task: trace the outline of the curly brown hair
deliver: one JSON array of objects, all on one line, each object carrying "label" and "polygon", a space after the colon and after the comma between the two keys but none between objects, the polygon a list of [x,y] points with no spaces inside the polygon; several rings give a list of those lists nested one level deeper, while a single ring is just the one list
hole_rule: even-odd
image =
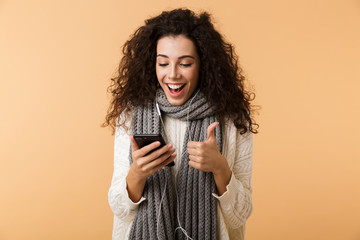
[{"label": "curly brown hair", "polygon": [[[161,37],[183,35],[192,40],[195,45],[200,58],[199,87],[210,104],[215,110],[215,114],[222,123],[226,117],[232,119],[235,126],[239,129],[241,134],[248,132],[257,133],[258,126],[251,117],[255,107],[250,103],[255,97],[255,93],[245,90],[245,78],[242,73],[242,69],[238,65],[238,58],[232,45],[226,42],[219,32],[215,30],[209,13],[203,12],[197,15],[192,10],[179,8],[171,11],[165,11],[155,17],[145,20],[145,25],[138,28],[124,45],[122,51],[123,55],[118,68],[117,76],[111,79],[111,84],[107,90],[112,94],[112,98],[103,127],[111,126],[114,134],[116,126],[125,127],[125,123],[135,106],[144,106],[154,100],[158,84],[156,73],[156,52],[157,42]],[[119,120],[119,115],[124,112],[125,117]]]}]

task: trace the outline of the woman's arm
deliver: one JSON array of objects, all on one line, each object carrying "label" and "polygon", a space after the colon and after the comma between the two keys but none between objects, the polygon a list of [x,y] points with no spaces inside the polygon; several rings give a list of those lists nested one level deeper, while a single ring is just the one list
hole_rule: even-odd
[{"label": "woman's arm", "polygon": [[216,138],[214,133],[216,126],[220,123],[214,122],[208,126],[207,131],[207,139],[203,142],[193,142],[195,141],[188,142],[189,164],[190,166],[202,171],[208,172],[212,172],[213,174],[218,193],[221,195],[226,191],[226,187],[229,183],[231,178],[231,171],[228,163],[226,158],[222,156],[218,149],[217,144]]},{"label": "woman's arm", "polygon": [[218,193],[213,195],[218,199],[226,223],[232,228],[237,228],[244,224],[252,212],[251,189],[252,159],[252,133],[241,135],[233,124],[228,124],[224,134],[224,140],[226,144],[223,148],[223,155],[218,151],[214,130],[218,123],[210,124],[207,130],[207,139],[203,142],[188,142],[189,161],[189,165],[199,170],[213,173]]},{"label": "woman's arm", "polygon": [[108,198],[109,204],[114,214],[119,218],[123,220],[128,220],[136,213],[139,203],[146,199],[143,198],[136,202],[131,201],[128,195],[126,188],[126,177],[129,171],[130,167],[129,161],[130,145],[130,140],[128,134],[120,127],[116,128],[114,146],[114,168],[112,180],[110,188],[108,194]]},{"label": "woman's arm", "polygon": [[[157,147],[155,143],[151,144],[140,149],[138,149],[136,143],[131,141],[132,137],[130,138],[128,134],[121,128],[117,128],[115,133],[114,154],[114,169],[112,181],[108,194],[108,198],[111,209],[117,217],[124,220],[135,214],[139,204],[146,199],[142,197],[142,194],[147,176],[152,174],[175,159],[176,155],[172,153],[176,150],[169,145],[167,145],[162,148],[157,150],[145,157],[144,155],[148,152]],[[133,144],[132,152],[133,158],[133,163],[130,167],[129,161],[130,144]]]},{"label": "woman's arm", "polygon": [[251,185],[252,169],[253,133],[247,133],[241,136],[237,130],[236,135],[232,134],[229,134],[237,140],[235,141],[228,139],[229,142],[227,147],[229,150],[228,158],[234,159],[234,162],[230,163],[232,172],[230,182],[226,187],[226,191],[221,195],[213,195],[218,199],[223,216],[225,221],[228,226],[234,229],[244,225],[246,221],[251,214],[253,209],[252,200],[252,189]]},{"label": "woman's arm", "polygon": [[168,144],[150,154],[146,155],[146,154],[160,146],[160,142],[154,142],[150,144],[139,149],[135,141],[133,136],[129,136],[132,143],[132,156],[133,162],[127,175],[126,180],[127,185],[127,189],[129,196],[132,201],[138,201],[141,199],[146,181],[147,177],[150,176],[174,160],[176,156],[175,149],[171,144]]}]

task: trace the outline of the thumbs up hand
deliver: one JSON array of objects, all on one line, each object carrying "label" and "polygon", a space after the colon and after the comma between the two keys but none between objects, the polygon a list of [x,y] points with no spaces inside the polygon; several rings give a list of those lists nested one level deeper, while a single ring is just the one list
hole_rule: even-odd
[{"label": "thumbs up hand", "polygon": [[226,188],[230,181],[232,173],[227,162],[226,158],[222,156],[218,149],[214,131],[219,122],[214,122],[208,126],[207,131],[207,139],[203,142],[198,142],[192,141],[188,142],[187,147],[188,145],[189,160],[188,164],[192,167],[205,172],[212,172],[213,174],[219,196],[226,192]]},{"label": "thumbs up hand", "polygon": [[190,160],[188,164],[192,167],[205,172],[211,172],[215,175],[221,175],[226,174],[230,181],[229,172],[231,177],[231,172],[226,159],[222,156],[218,149],[214,131],[219,122],[214,122],[208,126],[207,131],[207,139],[203,142],[199,142],[191,141],[187,143],[188,148],[189,158]]}]

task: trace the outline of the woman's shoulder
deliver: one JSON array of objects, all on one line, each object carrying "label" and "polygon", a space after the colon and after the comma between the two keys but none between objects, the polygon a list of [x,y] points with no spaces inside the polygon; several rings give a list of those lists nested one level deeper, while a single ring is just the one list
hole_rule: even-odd
[{"label": "woman's shoulder", "polygon": [[123,134],[130,135],[131,135],[131,131],[133,112],[132,110],[126,111],[124,110],[123,112],[119,114],[116,124],[116,134],[125,135]]},{"label": "woman's shoulder", "polygon": [[223,132],[227,138],[231,138],[234,141],[240,143],[247,142],[251,142],[252,140],[253,134],[251,131],[247,131],[246,133],[241,134],[241,130],[237,128],[236,127],[232,119],[228,118],[225,118],[223,122]]}]

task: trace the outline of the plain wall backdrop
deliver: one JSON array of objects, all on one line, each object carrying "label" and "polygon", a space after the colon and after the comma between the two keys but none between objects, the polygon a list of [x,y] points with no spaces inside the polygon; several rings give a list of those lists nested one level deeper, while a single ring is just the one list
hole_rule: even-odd
[{"label": "plain wall backdrop", "polygon": [[212,13],[216,28],[235,46],[241,67],[257,95],[255,103],[263,107],[255,118],[260,125],[259,134],[254,136],[253,197],[254,211],[247,223],[246,240],[360,240],[360,155],[359,151],[360,121],[359,95],[360,81],[360,2],[356,0],[264,0],[254,1],[236,0],[123,1],[109,0],[103,1],[73,0],[58,1],[34,0],[1,0],[0,5],[0,230],[0,240],[77,239],[111,239],[113,216],[107,201],[107,194],[113,172],[113,137],[109,129],[101,128],[110,99],[106,90],[121,58],[121,46],[145,19],[177,7],[187,7],[196,11],[205,10]]}]

